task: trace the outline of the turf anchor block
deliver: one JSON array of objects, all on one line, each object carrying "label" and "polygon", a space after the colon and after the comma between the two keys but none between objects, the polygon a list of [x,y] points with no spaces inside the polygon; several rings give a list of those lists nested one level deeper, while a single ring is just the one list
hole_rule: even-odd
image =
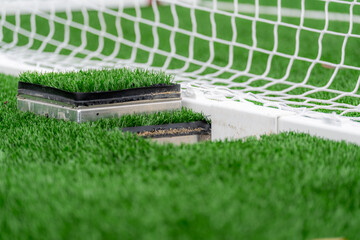
[{"label": "turf anchor block", "polygon": [[178,123],[159,125],[144,126],[136,127],[122,128],[121,130],[125,132],[131,132],[145,138],[149,138],[157,142],[162,143],[172,143],[176,144],[187,143],[194,143],[211,140],[211,125],[204,121],[195,121],[197,122],[182,123]]},{"label": "turf anchor block", "polygon": [[147,113],[170,110],[181,109],[181,96],[179,84],[165,85],[157,85],[146,87],[127,89],[115,91],[82,93],[70,92],[55,88],[31,83],[19,82],[17,101],[19,110],[32,112],[41,115],[54,118],[79,122],[90,121],[111,117],[118,117],[124,114]]}]

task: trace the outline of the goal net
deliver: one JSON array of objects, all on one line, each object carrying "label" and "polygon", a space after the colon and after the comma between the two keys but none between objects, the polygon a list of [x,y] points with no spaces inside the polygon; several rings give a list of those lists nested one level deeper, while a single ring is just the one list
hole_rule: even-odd
[{"label": "goal net", "polygon": [[31,69],[44,69],[60,71],[88,68],[117,67],[123,66],[148,68],[165,71],[176,76],[176,80],[189,92],[193,89],[203,92],[207,97],[231,101],[252,102],[256,104],[304,113],[311,112],[332,113],[355,120],[360,120],[360,92],[359,88],[360,52],[360,2],[340,0],[181,0],[77,0],[0,0],[0,58],[12,59]]}]

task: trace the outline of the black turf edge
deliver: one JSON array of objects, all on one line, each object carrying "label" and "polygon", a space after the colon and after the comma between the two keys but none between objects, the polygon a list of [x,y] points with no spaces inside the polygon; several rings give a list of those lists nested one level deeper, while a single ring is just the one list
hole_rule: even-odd
[{"label": "black turf edge", "polygon": [[61,102],[77,106],[86,106],[102,104],[107,104],[133,101],[146,100],[176,98],[180,97],[180,84],[166,85],[156,85],[148,87],[134,88],[115,91],[89,92],[88,93],[82,92],[70,92],[47,86],[19,81],[18,86],[18,94],[23,94],[42,98]]},{"label": "black turf edge", "polygon": [[211,132],[211,125],[208,123],[204,121],[195,121],[197,122],[182,123],[178,123],[159,125],[141,126],[137,127],[133,127],[121,128],[122,131],[125,132],[137,133],[152,132],[160,130],[182,129],[190,129],[202,128],[201,132],[197,131],[181,134],[162,134],[157,135],[149,136],[149,138],[154,138],[176,136],[192,135],[196,134],[199,135],[203,135],[210,134]]}]

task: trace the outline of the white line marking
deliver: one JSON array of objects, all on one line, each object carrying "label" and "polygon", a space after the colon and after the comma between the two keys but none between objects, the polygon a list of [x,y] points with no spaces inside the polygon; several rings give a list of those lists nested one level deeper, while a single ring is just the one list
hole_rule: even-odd
[{"label": "white line marking", "polygon": [[[330,21],[339,21],[350,22],[350,13],[344,13],[328,12],[328,16]],[[308,19],[325,20],[325,11],[313,10],[305,10],[304,17]],[[292,8],[281,8],[281,16],[285,17],[289,17],[300,18],[301,16],[301,10]],[[271,6],[259,6],[259,14],[275,15],[279,14],[278,13],[278,8]],[[255,14],[255,5],[249,4],[238,4],[238,11],[241,13]],[[234,3],[224,2],[217,2],[217,9],[220,10],[230,11],[234,11]],[[200,5],[210,8],[213,8],[213,2],[201,1]],[[353,15],[353,23],[360,23],[360,15]]]}]

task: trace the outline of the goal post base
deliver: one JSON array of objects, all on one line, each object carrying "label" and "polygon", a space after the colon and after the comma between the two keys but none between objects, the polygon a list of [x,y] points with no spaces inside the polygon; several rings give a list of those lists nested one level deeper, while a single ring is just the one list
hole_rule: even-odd
[{"label": "goal post base", "polygon": [[310,135],[332,140],[339,141],[345,141],[350,143],[354,143],[360,146],[360,127],[358,123],[355,123],[349,120],[347,121],[344,120],[338,121],[323,119],[317,119],[301,116],[296,115],[292,116],[286,116],[279,118],[278,122],[278,126],[279,132],[289,132],[291,131],[310,134]]},{"label": "goal post base", "polygon": [[360,125],[347,119],[343,118],[339,119],[323,118],[319,119],[311,117],[301,116],[297,113],[255,105],[248,103],[243,103],[231,101],[222,101],[212,100],[200,95],[196,94],[190,97],[183,94],[182,106],[190,108],[197,112],[201,112],[210,117],[212,124],[212,140],[215,141],[228,139],[232,140],[255,136],[258,137],[267,134],[277,134],[285,132],[289,132],[306,133],[314,136],[337,141],[345,141],[349,143],[354,143],[360,145]]},{"label": "goal post base", "polygon": [[6,55],[0,52],[0,72],[6,74],[16,76],[20,73],[23,72],[27,71],[31,71],[40,70],[37,67],[22,63],[6,56]]}]

